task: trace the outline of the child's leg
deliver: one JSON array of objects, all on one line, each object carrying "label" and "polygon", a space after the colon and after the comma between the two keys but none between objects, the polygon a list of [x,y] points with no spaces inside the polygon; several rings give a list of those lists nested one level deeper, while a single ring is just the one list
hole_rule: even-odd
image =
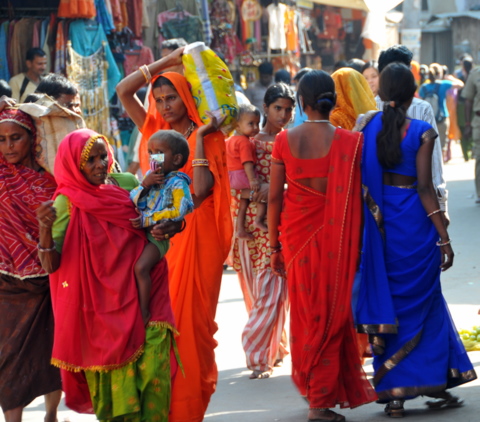
[{"label": "child's leg", "polygon": [[[248,198],[250,190],[244,189],[242,192],[237,216],[236,225],[236,237],[240,239],[253,240],[253,235],[245,230],[245,218],[249,203],[250,202]],[[246,194],[248,196],[245,198]]]},{"label": "child's leg", "polygon": [[151,287],[151,280],[150,273],[152,269],[160,260],[160,253],[156,245],[152,243],[148,243],[145,247],[137,262],[136,263],[134,268],[139,296],[140,306],[144,323],[147,324],[151,315],[149,311],[149,307]]},{"label": "child's leg", "polygon": [[265,232],[268,232],[268,229],[264,222],[266,215],[267,207],[267,203],[257,202],[256,204],[257,208],[257,212],[254,223],[253,222],[254,226]]}]

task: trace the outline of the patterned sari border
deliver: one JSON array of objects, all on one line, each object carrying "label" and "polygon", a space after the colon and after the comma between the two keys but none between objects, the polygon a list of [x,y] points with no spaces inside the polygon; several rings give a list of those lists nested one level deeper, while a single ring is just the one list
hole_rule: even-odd
[{"label": "patterned sari border", "polygon": [[51,363],[52,365],[64,370],[72,372],[90,371],[95,372],[108,372],[117,369],[121,368],[129,364],[138,360],[144,351],[144,344],[129,358],[125,361],[119,364],[107,365],[80,366],[68,363],[58,359],[51,357]]},{"label": "patterned sari border", "polygon": [[383,216],[378,205],[375,201],[371,195],[367,186],[362,184],[364,200],[366,204],[376,223],[378,229],[383,239],[385,239],[384,225]]},{"label": "patterned sari border", "polygon": [[432,128],[430,128],[421,135],[421,138],[422,144],[431,139],[436,139],[438,136],[437,132]]},{"label": "patterned sari border", "polygon": [[398,324],[357,324],[356,328],[358,333],[369,334],[396,334],[398,331]]},{"label": "patterned sari border", "polygon": [[377,394],[379,398],[379,402],[387,402],[394,399],[414,398],[420,395],[424,395],[428,396],[437,393],[442,392],[446,389],[455,387],[472,381],[478,378],[474,369],[460,373],[458,369],[451,368],[448,372],[448,378],[446,383],[439,385],[420,386],[410,387],[399,387],[379,392]]},{"label": "patterned sari border", "polygon": [[404,344],[402,348],[395,353],[388,359],[386,360],[376,373],[373,379],[373,383],[375,388],[381,380],[386,374],[397,366],[408,354],[412,352],[419,343],[421,339],[423,330],[420,330],[413,338]]},{"label": "patterned sari border", "polygon": [[12,273],[0,269],[0,274],[3,274],[12,277],[22,280],[37,278],[47,277],[49,275],[47,272],[43,273],[39,273],[30,275],[21,276],[17,274]]}]

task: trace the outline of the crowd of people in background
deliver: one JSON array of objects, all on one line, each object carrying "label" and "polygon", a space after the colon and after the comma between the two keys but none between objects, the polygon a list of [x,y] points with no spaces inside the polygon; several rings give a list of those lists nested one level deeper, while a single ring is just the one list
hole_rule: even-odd
[{"label": "crowd of people in background", "polygon": [[[223,120],[209,113],[210,122],[204,125],[182,69],[183,41],[164,41],[162,58],[129,74],[115,87],[119,100],[137,130],[131,135],[139,156],[128,173],[119,172],[113,149],[106,136],[85,128],[72,131],[58,146],[52,175],[38,163],[35,119],[17,106],[50,97],[57,105],[81,117],[82,111],[78,87],[61,74],[45,74],[45,53],[37,47],[26,52],[26,72],[0,83],[0,310],[7,317],[0,320],[0,403],[7,422],[21,422],[23,408],[39,395],[45,395],[46,421],[55,421],[62,390],[68,407],[79,412],[95,414],[99,420],[202,421],[217,383],[215,316],[225,262],[236,271],[249,317],[241,335],[250,379],[268,379],[290,352],[294,385],[309,404],[308,421],[345,421],[345,417],[332,411],[336,406],[352,408],[375,401],[384,404],[388,417],[404,417],[404,402],[422,395],[433,398],[425,404],[432,409],[462,406],[462,399],[446,390],[476,379],[476,374],[454,327],[441,291],[440,274],[454,264],[454,254],[448,232],[447,192],[442,167],[452,159],[451,142],[461,142],[464,160],[475,159],[475,202],[480,205],[480,71],[467,54],[459,59],[460,68],[452,74],[442,64],[419,65],[405,46],[398,45],[381,52],[378,61],[353,60],[336,63],[332,73],[303,67],[294,75],[265,61],[258,68],[259,80],[244,90],[236,84],[239,112],[236,131],[227,137],[220,129]],[[369,383],[361,364],[366,356],[373,356],[373,382]],[[285,327],[289,311],[289,340]]]}]

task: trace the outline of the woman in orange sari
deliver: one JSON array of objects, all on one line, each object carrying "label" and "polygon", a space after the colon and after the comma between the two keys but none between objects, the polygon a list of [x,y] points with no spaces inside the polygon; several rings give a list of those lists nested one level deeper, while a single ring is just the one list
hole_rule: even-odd
[{"label": "woman in orange sari", "polygon": [[[186,226],[182,232],[176,235],[166,256],[169,266],[170,292],[176,324],[180,335],[177,340],[180,356],[185,372],[185,377],[178,376],[173,387],[170,421],[178,422],[202,421],[211,396],[215,391],[218,372],[216,367],[214,351],[217,343],[213,337],[218,328],[214,320],[217,305],[224,262],[229,252],[233,231],[229,211],[230,197],[224,138],[223,134],[215,129],[212,124],[199,130],[203,125],[197,111],[185,77],[175,72],[167,72],[153,78],[148,111],[143,108],[135,93],[149,78],[149,74],[154,75],[168,68],[181,64],[182,47],[164,58],[131,74],[117,85],[117,93],[129,115],[142,132],[143,138],[140,147],[140,163],[143,170],[148,169],[147,139],[159,129],[173,129],[187,137],[193,158],[180,170],[192,177],[192,194],[196,210],[185,218]],[[179,228],[171,225],[159,230],[157,238],[161,240],[177,233]]]},{"label": "woman in orange sari", "polygon": [[[273,151],[268,211],[268,221],[272,271],[287,278],[291,309],[290,343],[292,360],[292,378],[301,395],[306,396],[310,406],[308,421],[345,421],[345,417],[328,409],[337,406],[353,408],[375,400],[376,396],[363,371],[358,352],[350,303],[352,287],[360,253],[361,205],[360,163],[363,140],[362,135],[334,127],[328,119],[336,99],[334,82],[328,74],[322,71],[313,71],[302,77],[298,90],[298,96],[308,119],[302,125],[278,134]],[[288,186],[284,194],[285,181]]]},{"label": "woman in orange sari", "polygon": [[333,73],[332,77],[335,83],[335,87],[337,95],[337,101],[336,106],[330,116],[330,120],[333,125],[348,130],[352,130],[356,123],[358,116],[372,110],[377,110],[375,99],[371,89],[367,81],[363,75],[351,68],[341,68]]}]

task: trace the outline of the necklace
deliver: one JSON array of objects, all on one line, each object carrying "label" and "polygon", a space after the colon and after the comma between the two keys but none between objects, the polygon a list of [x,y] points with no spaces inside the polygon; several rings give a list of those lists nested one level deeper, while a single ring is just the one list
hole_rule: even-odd
[{"label": "necklace", "polygon": [[191,123],[187,130],[186,131],[183,135],[187,140],[193,131],[195,127],[195,124],[192,120]]},{"label": "necklace", "polygon": [[330,123],[330,121],[328,120],[306,120],[303,122],[308,123]]}]

